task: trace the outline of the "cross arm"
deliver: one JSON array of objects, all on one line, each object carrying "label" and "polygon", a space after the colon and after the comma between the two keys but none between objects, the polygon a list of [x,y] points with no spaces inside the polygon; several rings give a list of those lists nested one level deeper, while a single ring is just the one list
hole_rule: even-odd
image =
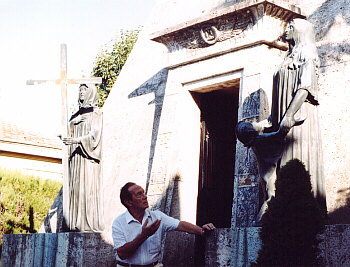
[{"label": "cross arm", "polygon": [[[96,78],[89,78],[71,79],[67,79],[67,84],[85,84],[83,83],[90,84],[98,84],[102,83],[102,78],[98,77],[94,77]],[[62,84],[60,83],[64,80],[60,79],[56,79],[58,80],[28,80],[26,81],[26,85],[34,85],[46,83],[50,83]]]},{"label": "cross arm", "polygon": [[54,83],[56,81],[54,80],[27,80],[26,83],[26,85],[33,85],[46,83],[50,83],[50,82]]},{"label": "cross arm", "polygon": [[92,77],[94,78],[89,78],[73,79],[68,79],[68,84],[85,84],[83,83],[90,84],[98,84],[102,83],[102,78],[98,77]]}]

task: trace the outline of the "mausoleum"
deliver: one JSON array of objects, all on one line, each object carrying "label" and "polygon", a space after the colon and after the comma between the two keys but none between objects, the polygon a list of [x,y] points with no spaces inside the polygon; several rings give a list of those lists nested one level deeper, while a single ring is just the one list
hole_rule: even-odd
[{"label": "mausoleum", "polygon": [[[200,240],[191,235],[176,232],[168,234],[164,245],[163,264],[173,266],[192,266],[200,261],[207,266],[247,266],[256,259],[260,245],[257,217],[261,203],[257,161],[252,149],[245,147],[236,139],[235,126],[241,120],[257,122],[267,119],[271,112],[273,75],[287,53],[288,45],[281,38],[288,23],[294,18],[305,18],[314,25],[317,49],[321,61],[318,76],[319,89],[318,106],[328,220],[322,243],[320,255],[326,266],[348,266],[350,262],[350,212],[349,202],[350,194],[350,157],[347,152],[350,148],[350,141],[348,137],[350,88],[349,78],[350,68],[350,9],[344,0],[314,0],[306,3],[300,0],[247,0],[159,1],[147,26],[142,32],[103,108],[102,172],[104,193],[105,232],[109,232],[114,218],[125,210],[119,199],[120,188],[127,182],[135,182],[145,188],[151,206],[179,219],[200,225],[212,221],[218,229],[204,240]],[[74,243],[84,252],[84,244],[91,245],[91,236],[85,235],[88,240],[84,243],[84,235],[79,233],[80,242]],[[67,255],[69,246],[65,240],[62,247],[55,241],[62,255]],[[82,251],[78,259],[84,258]]]}]

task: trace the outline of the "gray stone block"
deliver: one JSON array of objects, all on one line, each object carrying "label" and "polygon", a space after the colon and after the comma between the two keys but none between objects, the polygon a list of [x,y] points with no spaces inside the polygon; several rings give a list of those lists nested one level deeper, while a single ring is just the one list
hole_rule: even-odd
[{"label": "gray stone block", "polygon": [[[257,227],[249,227],[245,228],[234,228],[229,229],[225,228],[217,229],[207,237],[207,241],[205,255],[205,262],[206,266],[248,266],[257,259],[258,254],[261,247],[261,242],[259,235],[261,228]],[[325,232],[319,235],[320,242],[318,248],[319,248],[318,257],[324,266],[332,266],[343,267],[350,266],[350,224],[342,225],[326,225]]]},{"label": "gray stone block", "polygon": [[16,234],[4,235],[3,240],[2,263],[4,267],[22,266],[27,267],[38,267],[42,266],[47,267],[76,266],[93,267],[97,266],[101,267],[106,266],[115,266],[115,259],[113,250],[113,246],[108,233],[51,233],[49,234]]}]

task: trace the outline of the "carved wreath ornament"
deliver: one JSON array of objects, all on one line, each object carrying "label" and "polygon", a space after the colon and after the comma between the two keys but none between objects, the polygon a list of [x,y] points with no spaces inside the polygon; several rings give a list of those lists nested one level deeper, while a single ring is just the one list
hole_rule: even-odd
[{"label": "carved wreath ornament", "polygon": [[201,29],[200,31],[200,35],[205,43],[209,44],[210,45],[215,44],[217,41],[218,37],[220,33],[219,32],[215,26],[210,26],[212,27],[206,27]]}]

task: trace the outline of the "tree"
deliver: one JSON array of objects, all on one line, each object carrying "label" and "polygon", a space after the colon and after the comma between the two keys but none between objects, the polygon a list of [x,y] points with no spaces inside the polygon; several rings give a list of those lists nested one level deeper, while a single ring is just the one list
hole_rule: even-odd
[{"label": "tree", "polygon": [[304,164],[295,158],[280,169],[277,176],[276,185],[276,196],[269,201],[268,208],[261,221],[262,227],[260,234],[262,246],[258,256],[257,263],[252,266],[314,266],[318,264],[316,258],[318,241],[317,236],[324,228],[324,214],[322,210],[319,206],[311,191],[310,175],[306,170]]},{"label": "tree", "polygon": [[124,65],[133,47],[137,40],[140,29],[136,30],[128,30],[126,31],[122,30],[119,37],[113,45],[111,49],[105,48],[98,54],[95,60],[93,69],[92,76],[97,77],[102,77],[102,84],[100,84],[98,88],[99,100],[99,107],[102,107],[110,92]]}]

